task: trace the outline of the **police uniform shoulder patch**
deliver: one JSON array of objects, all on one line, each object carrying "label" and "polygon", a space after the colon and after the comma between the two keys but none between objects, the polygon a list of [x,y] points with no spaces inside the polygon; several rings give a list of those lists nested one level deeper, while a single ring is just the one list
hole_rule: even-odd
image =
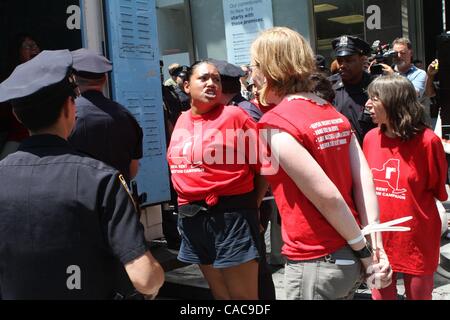
[{"label": "police uniform shoulder patch", "polygon": [[126,181],[123,175],[121,173],[119,176],[119,180],[121,183],[121,184],[125,190],[128,194],[133,204],[137,211],[138,211],[138,207],[132,195],[131,190],[130,190]]}]

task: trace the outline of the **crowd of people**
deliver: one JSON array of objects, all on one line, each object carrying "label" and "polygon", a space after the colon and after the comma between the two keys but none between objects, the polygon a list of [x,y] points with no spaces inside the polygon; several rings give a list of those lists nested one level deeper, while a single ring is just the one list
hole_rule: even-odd
[{"label": "crowd of people", "polygon": [[[165,232],[175,239],[179,261],[198,265],[216,300],[275,300],[276,295],[268,263],[285,265],[285,297],[290,300],[315,299],[351,299],[363,282],[371,289],[373,300],[397,299],[397,275],[403,274],[407,299],[432,299],[433,275],[438,266],[441,223],[435,201],[446,201],[447,163],[441,140],[431,129],[430,109],[424,101],[437,95],[434,83],[438,61],[433,61],[425,72],[413,64],[412,43],[406,38],[395,39],[392,45],[395,55],[392,65],[370,61],[371,46],[362,39],[348,35],[339,36],[332,43],[336,59],[328,70],[324,56],[315,55],[309,43],[297,32],[285,27],[276,27],[263,31],[252,44],[250,64],[238,67],[226,61],[206,59],[189,66],[173,64],[168,67],[170,78],[164,81],[160,63],[167,146],[167,159],[171,178],[172,204],[178,218]],[[14,181],[13,187],[2,184],[0,189],[0,275],[0,299],[149,299],[155,297],[164,281],[163,269],[149,251],[139,219],[139,201],[130,191],[130,183],[138,173],[143,144],[143,132],[133,115],[123,106],[105,97],[103,92],[112,64],[108,59],[87,49],[42,51],[32,36],[23,34],[20,38],[14,68],[0,86],[0,118],[5,129],[1,136],[0,181]],[[410,229],[405,232],[364,232],[380,224],[403,218],[411,219],[401,225]],[[272,236],[272,258],[267,261],[264,235],[270,226]],[[377,64],[382,72],[370,72]],[[34,82],[30,74],[40,74]]]}]

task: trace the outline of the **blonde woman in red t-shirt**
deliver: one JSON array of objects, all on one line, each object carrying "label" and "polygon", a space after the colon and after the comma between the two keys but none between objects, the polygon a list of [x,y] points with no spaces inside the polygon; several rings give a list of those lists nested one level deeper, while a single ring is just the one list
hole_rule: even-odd
[{"label": "blonde woman in red t-shirt", "polygon": [[389,283],[391,274],[388,262],[384,254],[381,241],[377,241],[377,255],[371,252],[360,227],[378,222],[378,206],[370,170],[347,119],[335,110],[331,104],[311,93],[314,83],[310,81],[310,75],[316,71],[314,57],[309,45],[301,35],[291,29],[276,27],[263,32],[252,45],[252,75],[259,84],[260,99],[263,104],[277,104],[275,108],[265,114],[258,124],[262,133],[267,132],[267,139],[273,153],[279,159],[280,169],[272,175],[266,177],[271,185],[282,219],[283,253],[287,259],[285,270],[286,299],[351,299],[362,279],[361,266],[373,276],[373,266],[377,271],[378,281],[374,284],[381,287]]},{"label": "blonde woman in red t-shirt", "polygon": [[179,212],[178,226],[182,241],[178,259],[187,263],[198,264],[216,299],[243,299],[254,300],[258,299],[258,289],[259,227],[257,209],[267,188],[267,183],[258,176],[259,166],[255,147],[258,143],[256,123],[239,107],[222,105],[220,101],[222,88],[220,75],[213,62],[203,61],[193,65],[184,86],[191,99],[191,109],[183,113],[177,122],[172,135],[167,157],[171,169],[173,185],[178,194]]},{"label": "blonde woman in red t-shirt", "polygon": [[447,200],[447,193],[445,188],[447,165],[442,142],[426,124],[424,107],[419,102],[413,84],[404,76],[387,76],[376,79],[368,88],[369,98],[365,106],[370,112],[373,120],[379,127],[369,132],[365,138],[363,148],[373,175],[380,208],[380,222],[411,216],[414,218],[405,224],[412,231],[386,233],[383,237],[385,249],[394,272],[392,285],[382,290],[373,290],[372,295],[374,299],[397,299],[397,273],[403,273],[407,299],[416,300],[431,300],[434,281],[433,273],[437,270],[439,256],[441,223],[435,201],[435,197],[442,201]]}]

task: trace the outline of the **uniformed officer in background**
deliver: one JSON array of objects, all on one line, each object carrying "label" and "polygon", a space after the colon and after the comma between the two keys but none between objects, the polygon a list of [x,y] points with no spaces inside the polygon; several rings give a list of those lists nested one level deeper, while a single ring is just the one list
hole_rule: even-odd
[{"label": "uniformed officer in background", "polygon": [[73,67],[75,71],[76,80],[82,95],[75,100],[77,110],[75,127],[68,140],[76,149],[108,164],[120,171],[128,182],[137,175],[139,167],[139,160],[143,155],[143,132],[133,115],[123,106],[105,97],[103,93],[107,82],[107,73],[112,70],[112,64],[109,60],[93,51],[84,48],[72,52],[73,58]]},{"label": "uniformed officer in background", "polygon": [[365,109],[365,104],[368,100],[367,89],[368,85],[372,82],[373,78],[369,73],[364,70],[364,65],[367,56],[371,53],[371,46],[363,40],[357,37],[344,35],[333,40],[332,43],[339,69],[338,74],[333,75],[328,79],[332,82],[335,93],[335,98],[333,104],[339,112],[348,118],[354,130],[358,141],[362,144],[365,134],[376,126],[372,121],[370,115]]},{"label": "uniformed officer in background", "polygon": [[44,51],[32,60],[17,67],[10,77],[0,84],[0,102],[10,101],[16,116],[30,132],[31,137],[23,142],[16,153],[10,155],[0,162],[0,279],[0,296],[4,299],[109,299],[128,296],[131,292],[116,286],[117,278],[124,275],[139,292],[150,295],[155,295],[164,282],[164,273],[160,265],[148,250],[142,226],[138,220],[135,208],[123,177],[118,171],[107,165],[77,152],[68,144],[67,139],[75,123],[75,101],[77,89],[72,73],[72,54],[67,50],[54,51]]},{"label": "uniformed officer in background", "polygon": [[239,67],[227,62],[227,61],[213,59],[209,59],[217,68],[221,76],[222,86],[222,94],[221,103],[225,105],[232,105],[237,106],[244,110],[251,117],[257,122],[259,121],[263,114],[261,110],[255,105],[242,96],[240,78],[247,74]]}]

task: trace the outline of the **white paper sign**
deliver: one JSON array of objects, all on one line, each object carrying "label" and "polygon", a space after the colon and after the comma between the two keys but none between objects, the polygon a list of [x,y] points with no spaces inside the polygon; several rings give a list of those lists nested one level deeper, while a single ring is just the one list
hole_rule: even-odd
[{"label": "white paper sign", "polygon": [[252,43],[262,30],[273,27],[273,23],[272,0],[223,0],[224,15],[226,35],[227,52],[228,56],[228,62],[238,65],[241,65],[250,63],[250,48]]}]

